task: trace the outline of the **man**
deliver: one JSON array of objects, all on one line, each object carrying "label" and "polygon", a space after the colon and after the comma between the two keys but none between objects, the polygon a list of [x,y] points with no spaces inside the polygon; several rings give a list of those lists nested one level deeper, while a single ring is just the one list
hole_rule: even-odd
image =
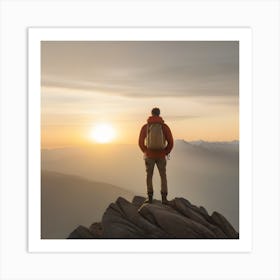
[{"label": "man", "polygon": [[139,146],[142,151],[144,155],[146,170],[146,178],[148,199],[144,202],[152,203],[153,199],[153,185],[152,180],[154,168],[155,164],[157,166],[161,179],[161,188],[162,204],[168,204],[167,195],[168,194],[166,172],[166,156],[168,156],[171,151],[173,147],[173,137],[170,128],[165,124],[163,120],[160,116],[160,108],[153,108],[151,112],[153,114],[148,119],[146,124],[142,127],[140,132],[139,139]]}]

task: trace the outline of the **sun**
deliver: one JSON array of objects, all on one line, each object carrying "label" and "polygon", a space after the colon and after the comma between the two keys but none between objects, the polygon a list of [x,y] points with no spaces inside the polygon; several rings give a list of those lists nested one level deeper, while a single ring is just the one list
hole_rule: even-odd
[{"label": "sun", "polygon": [[91,137],[95,142],[100,143],[109,143],[113,141],[116,135],[116,134],[115,130],[112,125],[107,123],[99,123],[101,124],[96,124],[93,128],[91,133]]}]

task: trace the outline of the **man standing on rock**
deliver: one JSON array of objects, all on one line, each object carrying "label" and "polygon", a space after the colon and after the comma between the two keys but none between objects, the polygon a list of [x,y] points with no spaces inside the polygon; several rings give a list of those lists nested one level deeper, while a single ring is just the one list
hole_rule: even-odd
[{"label": "man standing on rock", "polygon": [[161,179],[161,188],[162,204],[168,204],[167,196],[168,190],[167,186],[166,167],[166,158],[172,150],[173,146],[173,137],[170,128],[165,124],[163,120],[160,116],[160,108],[153,108],[151,112],[153,114],[148,119],[146,124],[142,127],[140,132],[139,139],[139,146],[142,151],[144,155],[146,170],[146,178],[148,199],[144,202],[152,203],[153,199],[153,185],[152,180],[154,168],[155,164],[157,166]]}]

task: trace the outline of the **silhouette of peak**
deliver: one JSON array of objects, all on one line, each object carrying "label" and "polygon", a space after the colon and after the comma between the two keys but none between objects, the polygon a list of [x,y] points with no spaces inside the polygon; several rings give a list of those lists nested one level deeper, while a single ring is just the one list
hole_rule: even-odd
[{"label": "silhouette of peak", "polygon": [[140,196],[135,196],[131,203],[122,197],[118,198],[115,203],[111,203],[107,208],[103,215],[101,222],[94,223],[88,228],[81,226],[77,227],[69,236],[68,239],[89,239],[104,238],[145,239],[161,238],[168,239],[172,238],[199,239],[235,239],[239,238],[239,234],[222,214],[214,211],[210,216],[204,207],[198,207],[192,204],[186,198],[175,198],[170,201],[169,205],[164,205],[158,200],[154,200],[152,204],[144,203],[145,198]]}]

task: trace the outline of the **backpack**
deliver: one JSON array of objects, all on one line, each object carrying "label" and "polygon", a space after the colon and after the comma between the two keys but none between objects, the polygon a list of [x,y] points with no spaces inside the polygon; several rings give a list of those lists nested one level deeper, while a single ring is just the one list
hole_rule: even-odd
[{"label": "backpack", "polygon": [[148,149],[157,150],[163,150],[166,146],[166,140],[163,131],[162,124],[158,123],[150,123],[152,124],[147,124],[147,130],[146,145]]}]

